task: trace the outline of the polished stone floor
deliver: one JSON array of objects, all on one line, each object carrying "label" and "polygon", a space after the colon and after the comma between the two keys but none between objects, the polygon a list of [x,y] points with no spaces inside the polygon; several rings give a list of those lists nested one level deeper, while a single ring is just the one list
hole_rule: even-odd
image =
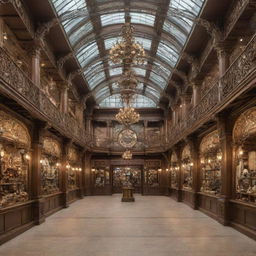
[{"label": "polished stone floor", "polygon": [[194,211],[182,203],[178,203],[167,197],[149,196],[144,197],[136,195],[136,203],[120,203],[120,195],[89,197],[74,203],[69,207],[47,218],[46,222],[29,230],[16,238],[6,243],[0,247],[0,255],[9,256],[145,256],[250,256],[256,256],[256,242],[229,227],[225,227],[198,211]]}]

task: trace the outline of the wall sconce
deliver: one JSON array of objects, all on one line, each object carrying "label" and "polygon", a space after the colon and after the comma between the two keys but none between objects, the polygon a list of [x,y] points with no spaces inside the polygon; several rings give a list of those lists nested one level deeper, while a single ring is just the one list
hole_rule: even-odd
[{"label": "wall sconce", "polygon": [[208,159],[208,163],[211,163],[211,159]]},{"label": "wall sconce", "polygon": [[30,155],[29,154],[25,154],[25,158],[26,160],[30,160]]},{"label": "wall sconce", "polygon": [[60,163],[56,163],[56,167],[60,167]]},{"label": "wall sconce", "polygon": [[240,150],[239,153],[240,156],[243,155],[243,150]]},{"label": "wall sconce", "polygon": [[41,158],[40,163],[41,164],[43,164],[43,160]]},{"label": "wall sconce", "polygon": [[95,169],[93,168],[90,170],[93,172],[95,172]]},{"label": "wall sconce", "polygon": [[68,163],[66,166],[67,169],[70,169],[71,167]]},{"label": "wall sconce", "polygon": [[8,40],[8,36],[6,32],[3,32],[3,38],[5,41]]},{"label": "wall sconce", "polygon": [[162,170],[163,169],[158,169],[158,172],[161,172]]},{"label": "wall sconce", "polygon": [[191,161],[190,166],[193,166],[193,163]]},{"label": "wall sconce", "polygon": [[169,172],[169,170],[170,169],[166,168],[166,172]]},{"label": "wall sconce", "polygon": [[81,173],[82,169],[83,168],[78,168],[78,172],[79,170]]},{"label": "wall sconce", "polygon": [[3,148],[0,152],[0,156],[1,158],[4,157],[5,152],[4,152]]}]

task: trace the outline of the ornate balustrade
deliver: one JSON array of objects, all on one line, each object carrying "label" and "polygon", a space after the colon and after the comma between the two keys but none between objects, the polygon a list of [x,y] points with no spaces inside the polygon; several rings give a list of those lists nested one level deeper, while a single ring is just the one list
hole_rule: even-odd
[{"label": "ornate balustrade", "polygon": [[38,88],[16,64],[11,58],[6,50],[0,47],[0,81],[3,81],[0,85],[0,89],[5,93],[9,95],[13,98],[22,106],[33,113],[37,117],[46,121],[53,127],[61,133],[71,138],[79,144],[88,147],[90,139],[90,136],[86,134],[84,129],[79,126],[78,122],[67,114],[61,113],[59,109],[53,104],[45,93]]},{"label": "ornate balustrade", "polygon": [[256,34],[255,34],[245,49],[230,66],[226,72],[209,90],[203,97],[199,103],[187,114],[185,119],[180,122],[175,126],[171,130],[169,136],[169,147],[174,145],[192,132],[201,125],[206,122],[210,120],[235,96],[240,94],[250,86],[250,81],[255,78],[256,66]]}]

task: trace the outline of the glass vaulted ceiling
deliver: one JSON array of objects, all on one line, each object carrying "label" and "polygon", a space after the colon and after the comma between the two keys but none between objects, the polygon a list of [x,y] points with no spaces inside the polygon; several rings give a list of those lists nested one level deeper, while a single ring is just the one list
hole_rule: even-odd
[{"label": "glass vaulted ceiling", "polygon": [[[73,51],[83,71],[83,75],[91,91],[100,107],[121,107],[119,90],[117,84],[118,79],[124,71],[120,65],[114,65],[108,58],[108,51],[120,36],[121,27],[125,21],[125,17],[129,14],[131,18],[131,22],[135,28],[135,40],[142,44],[147,54],[147,59],[143,65],[137,65],[133,67],[139,80],[139,84],[137,90],[137,94],[133,103],[133,107],[156,107],[158,103],[161,93],[167,86],[171,75],[180,57],[180,55],[193,26],[193,18],[197,17],[203,5],[206,0],[170,0],[166,7],[160,10],[159,3],[166,2],[161,0],[130,0],[127,7],[127,1],[123,0],[51,0],[69,41]],[[162,35],[159,40],[156,36],[156,30],[159,31],[159,24],[162,24]]]}]

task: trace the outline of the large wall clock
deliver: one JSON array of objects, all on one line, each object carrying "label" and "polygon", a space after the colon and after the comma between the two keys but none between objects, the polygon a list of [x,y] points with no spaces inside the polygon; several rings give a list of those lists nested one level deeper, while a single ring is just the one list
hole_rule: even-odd
[{"label": "large wall clock", "polygon": [[121,131],[118,136],[118,140],[119,144],[125,148],[132,148],[137,142],[137,135],[133,130],[129,129],[125,129]]}]

